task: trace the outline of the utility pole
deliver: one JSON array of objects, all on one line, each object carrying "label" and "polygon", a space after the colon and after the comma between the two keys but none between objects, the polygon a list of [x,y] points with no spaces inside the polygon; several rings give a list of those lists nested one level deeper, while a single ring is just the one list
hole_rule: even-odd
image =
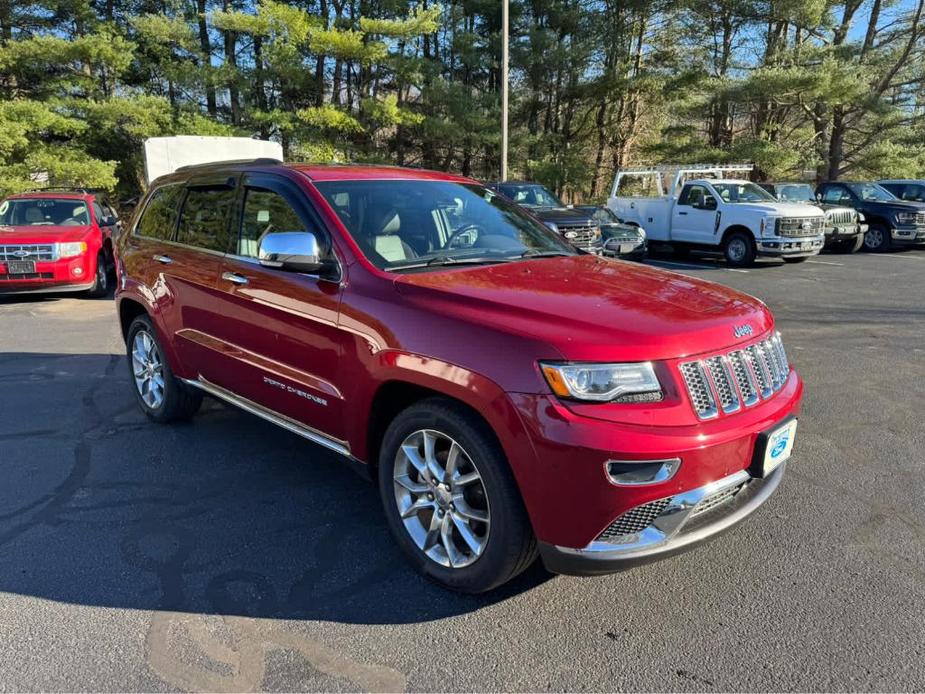
[{"label": "utility pole", "polygon": [[508,120],[509,86],[509,0],[502,0],[502,53],[501,76],[501,102],[502,119],[501,142],[501,181],[507,180],[508,174]]}]

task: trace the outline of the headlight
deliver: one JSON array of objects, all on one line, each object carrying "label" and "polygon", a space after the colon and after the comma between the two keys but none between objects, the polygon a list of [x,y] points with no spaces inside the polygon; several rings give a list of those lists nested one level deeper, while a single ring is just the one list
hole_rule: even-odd
[{"label": "headlight", "polygon": [[84,242],[72,242],[68,243],[60,243],[56,244],[57,248],[57,256],[60,258],[67,258],[79,256],[87,251],[87,244]]},{"label": "headlight", "polygon": [[565,364],[541,363],[542,371],[553,392],[559,397],[598,402],[622,401],[627,402],[638,401],[649,402],[661,399],[662,391],[651,362],[615,363],[605,364],[585,363]]},{"label": "headlight", "polygon": [[641,239],[645,240],[646,238],[646,231],[641,227],[637,227],[638,232]]},{"label": "headlight", "polygon": [[776,235],[777,228],[780,220],[772,217],[764,217],[760,223],[760,236],[772,236]]},{"label": "headlight", "polygon": [[912,212],[900,212],[895,215],[896,223],[903,224],[914,224],[916,220],[916,213]]},{"label": "headlight", "polygon": [[865,217],[863,213],[859,212],[857,214],[857,218],[859,222],[863,222],[865,221]]},{"label": "headlight", "polygon": [[544,221],[543,224],[552,231],[559,234],[559,230],[557,224],[553,222],[549,221]]}]

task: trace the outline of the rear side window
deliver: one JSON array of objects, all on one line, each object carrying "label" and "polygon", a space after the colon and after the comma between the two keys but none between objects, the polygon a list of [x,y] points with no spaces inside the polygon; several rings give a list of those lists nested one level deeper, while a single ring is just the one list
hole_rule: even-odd
[{"label": "rear side window", "polygon": [[824,189],[822,195],[822,201],[831,204],[836,204],[844,202],[850,202],[851,198],[847,191],[839,186],[829,186]]},{"label": "rear side window", "polygon": [[178,185],[162,187],[154,192],[148,202],[136,227],[136,234],[142,236],[155,239],[166,240],[171,240],[176,222],[179,204],[182,198],[183,188]]},{"label": "rear side window", "polygon": [[229,223],[235,202],[235,190],[225,187],[197,187],[189,189],[181,213],[177,235],[177,241],[183,244],[200,248],[227,253],[229,244]]}]

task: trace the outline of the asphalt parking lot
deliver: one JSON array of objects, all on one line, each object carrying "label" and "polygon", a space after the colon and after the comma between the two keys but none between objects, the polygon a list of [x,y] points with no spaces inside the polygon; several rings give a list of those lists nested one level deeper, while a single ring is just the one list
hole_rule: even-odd
[{"label": "asphalt parking lot", "polygon": [[763,299],[775,313],[791,359],[806,380],[806,397],[794,458],[776,495],[741,527],[690,553],[616,575],[598,578],[551,577],[536,567],[496,594],[475,598],[447,593],[412,572],[387,534],[375,489],[321,448],[237,410],[209,401],[191,425],[161,427],[145,421],[132,397],[112,302],[62,297],[0,300],[0,690],[563,690],[922,690],[925,677],[925,251],[878,255],[824,255],[796,267],[771,263],[735,272],[712,262],[671,259],[654,263],[742,289]]}]

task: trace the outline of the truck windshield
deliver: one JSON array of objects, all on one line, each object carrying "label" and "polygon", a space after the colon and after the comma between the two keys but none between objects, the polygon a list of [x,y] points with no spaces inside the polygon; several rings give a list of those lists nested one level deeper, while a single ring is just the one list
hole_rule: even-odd
[{"label": "truck windshield", "polygon": [[83,226],[90,224],[86,205],[81,199],[23,198],[0,201],[0,225],[7,226]]},{"label": "truck windshield", "polygon": [[790,202],[808,202],[813,203],[816,201],[812,187],[807,184],[781,184],[776,187],[778,200]]},{"label": "truck windshield", "polygon": [[867,201],[881,201],[886,202],[899,199],[880,185],[872,183],[847,183],[848,188],[858,197],[862,200]]},{"label": "truck windshield", "polygon": [[443,181],[410,180],[316,181],[316,186],[369,260],[379,268],[388,270],[423,269],[440,265],[505,262],[533,256],[575,255],[577,251],[549,229],[500,195],[480,185]]},{"label": "truck windshield", "polygon": [[555,195],[544,186],[536,184],[519,184],[505,183],[499,185],[500,191],[506,196],[518,204],[528,207],[566,207]]},{"label": "truck windshield", "polygon": [[711,183],[725,203],[774,202],[777,201],[772,195],[754,183],[746,182],[725,182],[715,181]]}]

